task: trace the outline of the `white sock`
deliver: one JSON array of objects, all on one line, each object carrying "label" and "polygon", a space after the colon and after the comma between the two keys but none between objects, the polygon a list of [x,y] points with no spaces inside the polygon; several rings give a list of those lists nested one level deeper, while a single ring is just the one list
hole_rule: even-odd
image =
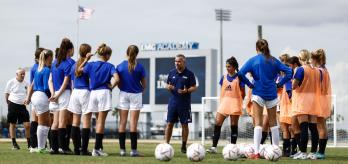
[{"label": "white sock", "polygon": [[262,127],[260,126],[256,126],[254,129],[254,140],[255,154],[259,153],[260,148],[260,144],[262,136]]},{"label": "white sock", "polygon": [[278,126],[274,126],[270,128],[272,135],[272,145],[280,146],[279,145],[279,127]]},{"label": "white sock", "polygon": [[42,149],[46,147],[45,146],[48,134],[49,128],[49,127],[41,125],[38,125],[37,132],[38,145],[38,149]]}]

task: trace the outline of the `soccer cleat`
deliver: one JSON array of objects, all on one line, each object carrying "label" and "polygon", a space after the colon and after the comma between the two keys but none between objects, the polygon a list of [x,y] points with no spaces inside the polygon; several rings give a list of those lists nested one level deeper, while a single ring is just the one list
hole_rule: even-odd
[{"label": "soccer cleat", "polygon": [[61,149],[60,147],[58,151],[59,151],[59,154],[66,155],[70,155],[73,153],[70,151]]},{"label": "soccer cleat", "polygon": [[316,154],[311,152],[311,154],[310,152],[307,156],[308,159],[316,160],[317,158]]},{"label": "soccer cleat", "polygon": [[325,159],[325,154],[319,153],[317,151],[316,155],[316,159]]},{"label": "soccer cleat", "polygon": [[130,153],[130,156],[133,157],[144,157],[144,155],[140,153],[136,150],[132,150]]},{"label": "soccer cleat", "polygon": [[248,157],[248,159],[251,159],[256,160],[260,159],[260,155],[258,152],[257,154],[253,154]]},{"label": "soccer cleat", "polygon": [[102,149],[96,150],[97,149],[93,149],[92,154],[92,156],[108,156],[108,154],[104,152],[103,151]]},{"label": "soccer cleat", "polygon": [[299,150],[298,152],[294,153],[296,154],[290,155],[290,158],[294,158],[294,156],[296,156],[301,153]]},{"label": "soccer cleat", "polygon": [[59,153],[59,151],[51,149],[49,153],[52,155],[60,154]]},{"label": "soccer cleat", "polygon": [[120,149],[120,156],[126,156],[126,150],[124,149]]},{"label": "soccer cleat", "polygon": [[185,154],[186,154],[187,150],[187,148],[185,147],[181,147],[181,152]]},{"label": "soccer cleat", "polygon": [[299,154],[293,157],[293,159],[297,159],[304,160],[308,159],[307,153],[300,152]]},{"label": "soccer cleat", "polygon": [[205,151],[212,154],[216,154],[217,152],[217,148],[216,147],[212,147],[208,149]]},{"label": "soccer cleat", "polygon": [[20,148],[18,144],[16,143],[14,143],[12,149],[13,150],[20,150]]},{"label": "soccer cleat", "polygon": [[43,149],[37,149],[40,151],[37,151],[41,154],[47,154],[51,152],[49,151],[45,148],[41,148]]},{"label": "soccer cleat", "polygon": [[30,151],[30,153],[38,153],[39,151],[39,149],[37,148],[31,148]]}]

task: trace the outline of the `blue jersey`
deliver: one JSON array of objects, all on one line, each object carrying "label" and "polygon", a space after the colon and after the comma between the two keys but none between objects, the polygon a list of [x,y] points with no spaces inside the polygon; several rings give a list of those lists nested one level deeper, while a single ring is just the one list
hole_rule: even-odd
[{"label": "blue jersey", "polygon": [[34,91],[38,91],[45,92],[48,97],[50,97],[50,94],[48,82],[50,74],[50,68],[45,66],[41,71],[36,70],[34,77],[34,82],[33,89]]},{"label": "blue jersey", "polygon": [[[226,75],[228,81],[231,82],[235,79],[237,79],[235,78],[239,75],[237,74],[236,74],[232,76],[231,77],[228,73],[227,76]],[[240,80],[239,84],[241,88],[244,88],[245,86],[245,84],[241,81]],[[224,79],[224,76],[222,76],[219,82],[219,83],[221,87]]]},{"label": "blue jersey", "polygon": [[38,63],[35,63],[32,67],[30,73],[30,83],[32,83],[33,82],[35,73],[38,67]]},{"label": "blue jersey", "polygon": [[85,65],[83,71],[84,73],[88,74],[88,75],[90,79],[90,89],[93,90],[106,89],[110,89],[108,86],[112,77],[116,72],[115,66],[112,64],[107,62],[101,61],[96,61],[94,62],[90,62]]},{"label": "blue jersey", "polygon": [[73,87],[76,89],[89,89],[89,78],[87,74],[86,73],[82,73],[82,75],[78,77],[75,77],[76,63],[72,66],[71,71],[71,79],[73,82]]},{"label": "blue jersey", "polygon": [[75,60],[70,57],[68,57],[67,60],[71,65],[74,65],[76,63]]},{"label": "blue jersey", "polygon": [[[72,62],[68,60],[63,60],[58,67],[56,66],[57,62],[57,60],[55,60],[52,65],[51,71],[52,73],[52,79],[55,92],[56,91],[58,91],[61,87],[63,83],[65,77],[69,77],[70,78],[71,69],[72,65]],[[71,88],[70,79],[66,88],[66,89],[70,90]]]},{"label": "blue jersey", "polygon": [[143,88],[141,84],[141,81],[144,77],[145,79],[146,73],[144,67],[139,63],[136,64],[134,71],[130,73],[128,70],[128,61],[124,61],[118,65],[116,69],[117,74],[118,73],[120,80],[119,90],[130,93],[141,93],[143,90]]},{"label": "blue jersey", "polygon": [[169,100],[168,107],[168,109],[179,108],[181,109],[179,110],[190,110],[191,108],[191,93],[184,94],[182,95],[178,93],[178,89],[184,89],[184,87],[189,88],[196,85],[196,82],[194,73],[189,70],[186,67],[183,72],[179,73],[176,69],[171,70],[168,75],[167,84],[170,84],[174,86],[174,90],[171,91],[172,94]]},{"label": "blue jersey", "polygon": [[[266,100],[274,100],[277,96],[277,85],[275,80],[280,71],[284,72],[285,74],[284,78],[278,83],[278,86],[283,86],[286,82],[290,80],[292,75],[292,70],[277,59],[273,57],[267,59],[263,54],[258,54],[250,59],[246,62],[238,73],[241,80],[250,87],[252,88],[252,94],[260,97]],[[254,80],[254,84],[251,84],[249,80],[244,76],[249,72],[251,73]]]}]

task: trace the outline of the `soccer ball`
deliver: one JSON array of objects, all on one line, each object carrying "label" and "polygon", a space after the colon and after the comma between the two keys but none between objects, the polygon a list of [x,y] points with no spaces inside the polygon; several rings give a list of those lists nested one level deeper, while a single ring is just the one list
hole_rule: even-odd
[{"label": "soccer ball", "polygon": [[242,158],[246,158],[245,153],[244,154],[245,146],[247,145],[243,144],[239,144],[237,145],[239,150],[238,153],[239,157]]},{"label": "soccer ball", "polygon": [[192,161],[196,161],[195,162],[203,160],[205,156],[205,151],[204,147],[200,144],[196,143],[191,144],[187,149],[187,153],[186,154],[188,159]]},{"label": "soccer ball", "polygon": [[162,143],[162,144],[157,145],[155,151],[155,157],[157,160],[164,161],[169,161],[173,158],[174,154],[174,150],[172,146],[171,145],[166,143]]},{"label": "soccer ball", "polygon": [[273,145],[271,145],[267,147],[266,146],[264,155],[265,159],[266,159],[270,161],[278,161],[282,155],[282,151],[279,146]]},{"label": "soccer ball", "polygon": [[222,154],[224,159],[227,160],[237,160],[239,157],[239,147],[238,149],[237,145],[233,144],[230,144],[226,145],[223,149]]},{"label": "soccer ball", "polygon": [[261,147],[260,148],[259,153],[261,158],[265,158],[265,152],[267,147],[272,145],[267,144],[263,144],[259,146]]},{"label": "soccer ball", "polygon": [[247,159],[248,158],[255,153],[255,149],[254,149],[253,145],[249,144],[251,145],[246,145],[244,148],[244,155]]}]

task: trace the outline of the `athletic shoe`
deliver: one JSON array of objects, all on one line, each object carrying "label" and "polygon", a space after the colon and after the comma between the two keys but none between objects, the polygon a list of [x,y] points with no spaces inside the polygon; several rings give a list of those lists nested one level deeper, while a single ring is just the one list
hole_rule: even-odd
[{"label": "athletic shoe", "polygon": [[120,156],[126,156],[126,150],[124,149],[120,149]]},{"label": "athletic shoe", "polygon": [[317,151],[316,156],[316,158],[319,159],[325,159],[325,154],[319,153]]},{"label": "athletic shoe", "polygon": [[298,152],[292,155],[290,155],[290,158],[294,158],[294,156],[298,156],[301,152],[299,150]]},{"label": "athletic shoe", "polygon": [[12,150],[20,150],[20,148],[18,144],[16,143],[14,144],[13,145]]},{"label": "athletic shoe", "polygon": [[257,154],[253,154],[248,157],[248,159],[251,159],[256,160],[260,159],[260,155],[258,152]]},{"label": "athletic shoe", "polygon": [[70,155],[73,153],[67,150],[64,150],[60,148],[58,149],[59,153],[59,154],[66,155]]},{"label": "athletic shoe", "polygon": [[103,151],[102,149],[96,150],[97,149],[93,149],[92,154],[92,156],[108,156],[108,154],[104,152]]},{"label": "athletic shoe", "polygon": [[186,154],[187,148],[185,147],[181,147],[181,152],[185,154]]},{"label": "athletic shoe", "polygon": [[216,147],[212,147],[206,150],[207,153],[216,154],[217,152],[217,148]]},{"label": "athletic shoe", "polygon": [[132,150],[130,153],[130,156],[133,157],[144,157],[144,155],[140,153],[136,150]]},{"label": "athletic shoe", "polygon": [[37,148],[31,148],[30,151],[30,153],[39,153],[40,150]]},{"label": "athletic shoe", "polygon": [[308,159],[307,154],[307,153],[300,152],[298,155],[293,157],[293,159],[297,159],[304,160]]},{"label": "athletic shoe", "polygon": [[308,159],[316,160],[317,158],[316,154],[311,152],[311,154],[310,152],[307,156]]},{"label": "athletic shoe", "polygon": [[52,155],[60,154],[59,153],[59,151],[51,149],[49,153]]},{"label": "athletic shoe", "polygon": [[42,154],[47,154],[51,152],[45,148],[41,148],[43,149],[39,149],[39,153]]}]

